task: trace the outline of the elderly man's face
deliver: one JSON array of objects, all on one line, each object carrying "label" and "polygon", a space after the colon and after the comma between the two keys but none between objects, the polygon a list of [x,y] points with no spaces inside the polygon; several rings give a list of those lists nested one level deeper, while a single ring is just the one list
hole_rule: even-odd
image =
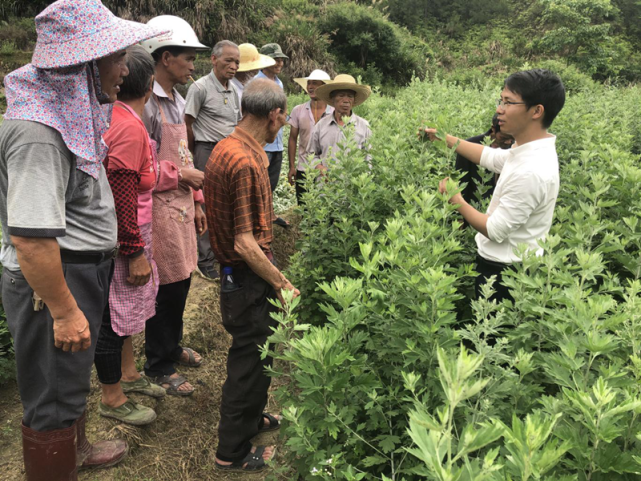
[{"label": "elderly man's face", "polygon": [[120,91],[120,86],[123,82],[123,78],[129,74],[127,63],[127,55],[126,50],[122,50],[111,55],[97,60],[98,71],[100,78],[102,92],[110,98],[106,103],[114,103],[117,99],[118,92]]},{"label": "elderly man's face", "polygon": [[307,83],[307,89],[310,99],[315,100],[316,100],[316,89],[321,86],[324,85],[324,82],[319,80],[308,80]]},{"label": "elderly man's face", "polygon": [[351,113],[355,100],[356,93],[351,90],[340,90],[333,92],[332,96],[333,106],[337,113],[341,116],[347,116]]},{"label": "elderly man's face", "polygon": [[240,62],[240,53],[237,47],[225,46],[219,56],[212,56],[212,61],[214,73],[217,78],[221,83],[226,82],[234,77],[239,66]]}]

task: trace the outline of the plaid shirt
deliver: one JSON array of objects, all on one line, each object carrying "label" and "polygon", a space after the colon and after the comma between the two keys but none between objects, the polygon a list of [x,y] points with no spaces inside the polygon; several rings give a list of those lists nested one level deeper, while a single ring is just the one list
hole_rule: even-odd
[{"label": "plaid shirt", "polygon": [[272,196],[267,169],[269,162],[261,145],[242,128],[237,127],[231,135],[217,144],[212,153],[205,169],[205,204],[211,245],[217,260],[223,265],[239,266],[244,264],[243,259],[234,250],[235,235],[252,232],[257,242],[266,255],[270,254],[270,246],[273,238],[272,226],[275,219]]}]

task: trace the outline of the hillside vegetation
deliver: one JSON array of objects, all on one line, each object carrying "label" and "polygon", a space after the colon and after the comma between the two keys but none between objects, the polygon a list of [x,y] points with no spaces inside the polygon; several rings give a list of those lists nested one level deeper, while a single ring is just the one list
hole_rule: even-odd
[{"label": "hillside vegetation", "polygon": [[[333,73],[340,71],[359,75],[370,84],[387,86],[388,91],[399,84],[408,84],[413,75],[422,78],[445,71],[461,83],[476,82],[493,73],[502,73],[518,69],[525,61],[558,60],[557,70],[572,66],[594,80],[638,81],[641,76],[641,3],[636,0],[499,0],[491,2],[480,0],[377,0],[367,1],[317,0],[151,0],[143,2],[131,0],[104,0],[105,4],[122,17],[144,21],[159,14],[174,14],[186,18],[208,46],[222,39],[259,44],[277,41],[291,58],[283,78],[306,75],[312,68],[321,67]],[[0,51],[5,71],[24,60],[24,56],[15,57],[15,51],[28,50],[35,39],[32,17],[50,3],[46,0],[0,0]]]}]

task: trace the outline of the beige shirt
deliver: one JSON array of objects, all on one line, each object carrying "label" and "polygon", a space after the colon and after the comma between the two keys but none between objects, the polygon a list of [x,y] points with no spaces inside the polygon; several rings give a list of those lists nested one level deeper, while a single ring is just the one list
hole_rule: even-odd
[{"label": "beige shirt", "polygon": [[320,159],[323,166],[327,166],[329,157],[335,158],[335,153],[341,148],[340,143],[345,140],[345,136],[344,129],[349,125],[354,125],[354,138],[359,149],[369,149],[368,139],[371,135],[369,124],[366,120],[353,113],[344,127],[342,127],[337,123],[333,114],[322,118],[316,125],[313,130],[307,149],[310,154],[314,153],[314,160]]},{"label": "beige shirt", "polygon": [[231,134],[241,118],[240,104],[237,93],[231,82],[227,83],[227,88],[223,87],[213,72],[199,79],[189,88],[186,99],[185,114],[193,117],[195,121],[192,125],[195,141],[210,142],[219,142]]}]

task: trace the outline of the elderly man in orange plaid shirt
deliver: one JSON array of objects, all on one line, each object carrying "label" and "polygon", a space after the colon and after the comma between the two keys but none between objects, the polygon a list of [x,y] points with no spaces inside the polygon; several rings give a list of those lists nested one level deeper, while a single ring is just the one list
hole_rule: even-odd
[{"label": "elderly man in orange plaid shirt", "polygon": [[270,381],[264,369],[271,364],[271,358],[261,359],[259,347],[265,343],[275,323],[270,314],[276,309],[268,300],[277,297],[282,301],[282,290],[292,290],[297,297],[299,292],[274,265],[271,249],[273,222],[275,218],[268,172],[269,161],[263,147],[275,139],[279,130],[287,121],[287,99],[282,89],[269,80],[257,79],[247,85],[242,98],[243,119],[230,136],[218,143],[211,155],[205,171],[205,199],[208,222],[213,228],[209,231],[212,248],[221,265],[222,279],[220,304],[223,324],[234,340],[228,354],[227,373],[220,410],[219,441],[215,464],[218,469],[228,471],[261,471],[273,455],[273,447],[252,446],[250,439],[260,432],[279,429],[280,416],[264,413]]}]

